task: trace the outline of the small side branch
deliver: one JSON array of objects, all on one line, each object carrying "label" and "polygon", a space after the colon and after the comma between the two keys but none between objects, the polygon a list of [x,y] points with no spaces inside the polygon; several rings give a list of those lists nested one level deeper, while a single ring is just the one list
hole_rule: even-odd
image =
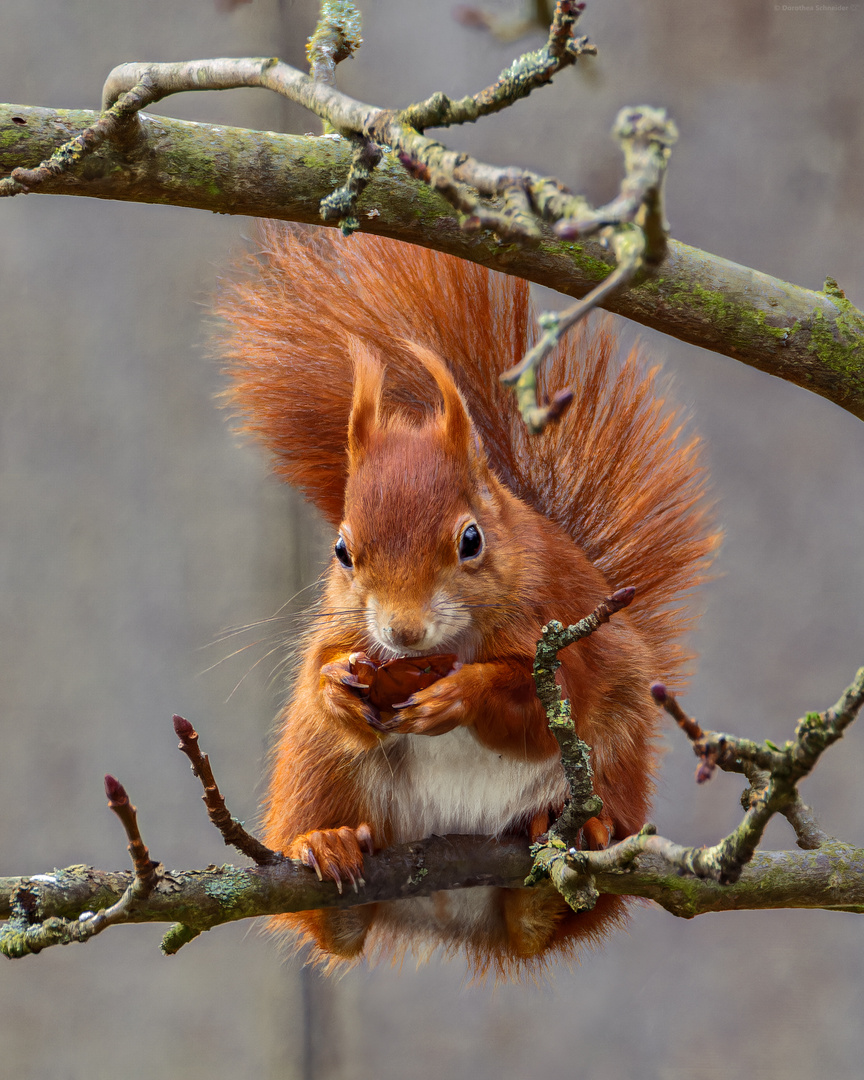
[{"label": "small side branch", "polygon": [[109,807],[122,823],[129,842],[128,848],[134,867],[132,878],[120,896],[108,906],[96,911],[85,910],[75,918],[52,916],[45,918],[41,908],[38,879],[25,880],[16,887],[11,898],[11,918],[0,930],[0,953],[13,959],[37,953],[52,945],[86,942],[112,925],[134,920],[138,911],[151,897],[160,879],[160,868],[151,859],[138,827],[136,808],[132,805],[122,784],[110,776],[105,776],[105,786]]},{"label": "small side branch", "polygon": [[572,391],[566,389],[558,393],[550,404],[540,405],[537,396],[537,372],[541,364],[573,326],[620,288],[632,279],[642,266],[645,247],[645,236],[641,229],[625,226],[610,234],[609,243],[616,255],[617,265],[605,279],[582,299],[561,313],[542,313],[539,320],[543,332],[538,342],[517,365],[501,374],[500,380],[514,389],[522,418],[532,434],[541,434],[548,424],[558,419],[573,397]]},{"label": "small side branch", "polygon": [[137,820],[137,811],[129,799],[125,789],[113,776],[105,775],[105,787],[109,807],[115,814],[122,824],[128,840],[128,851],[133,863],[135,878],[131,887],[131,898],[145,900],[152,892],[158,879],[156,865],[150,858],[149,850],[142,839]]},{"label": "small side branch", "polygon": [[362,43],[360,13],[355,4],[347,0],[323,0],[317,25],[306,46],[306,56],[310,66],[310,74],[315,81],[335,86],[336,78],[335,73],[336,65],[354,54]]},{"label": "small side branch", "polygon": [[[745,808],[749,807],[758,796],[766,794],[772,771],[758,765],[755,759],[760,758],[757,745],[722,733],[704,732],[700,725],[685,713],[675,697],[663,684],[656,683],[650,688],[654,697],[688,737],[700,762],[696,772],[697,784],[709,780],[718,766],[723,771],[744,774],[752,785],[742,798]],[[795,830],[798,846],[806,850],[814,849],[836,839],[822,829],[812,808],[803,802],[796,789],[785,805],[779,809]],[[856,697],[853,692],[852,705],[845,704],[844,715],[854,715]],[[846,702],[849,694],[859,682],[860,671],[855,681],[840,701]],[[771,742],[764,746],[771,752],[781,752]]]},{"label": "small side branch", "polygon": [[208,755],[203,754],[198,745],[198,735],[190,722],[176,714],[173,718],[174,729],[180,741],[179,748],[189,759],[193,773],[200,781],[204,789],[203,799],[211,822],[220,832],[226,845],[234,847],[259,865],[269,865],[283,860],[281,853],[271,850],[246,831],[242,823],[230,814],[213,774]]},{"label": "small side branch", "polygon": [[357,203],[372,178],[374,170],[381,160],[382,151],[373,141],[354,135],[352,140],[354,147],[346,183],[322,200],[320,204],[320,215],[324,221],[337,220],[344,236],[348,236],[359,230],[360,224],[357,214]]},{"label": "small side branch", "polygon": [[635,589],[627,586],[606,599],[585,618],[567,628],[555,620],[544,626],[537,646],[533,671],[538,696],[547,714],[549,728],[559,745],[562,763],[569,790],[568,803],[549,831],[547,841],[536,849],[534,864],[525,884],[532,884],[548,876],[575,910],[592,908],[599,894],[587,877],[581,890],[572,888],[572,875],[565,886],[560,872],[565,868],[562,859],[566,851],[574,852],[579,834],[588,821],[602,813],[603,803],[593,790],[593,772],[590,761],[590,747],[577,735],[568,700],[563,698],[554,676],[561,665],[558,656],[560,650],[592,634],[615,614],[630,604],[635,596]]},{"label": "small side branch", "polygon": [[664,208],[664,189],[666,170],[673,146],[678,138],[677,127],[664,110],[648,106],[624,108],[619,113],[612,132],[621,146],[625,164],[625,174],[618,197],[605,206],[585,214],[580,220],[561,221],[556,226],[557,235],[570,239],[590,234],[604,227],[635,223],[645,234],[645,260],[655,265],[665,256],[669,227]]},{"label": "small side branch", "polygon": [[95,123],[59,147],[49,158],[33,169],[15,168],[9,177],[0,180],[0,197],[31,192],[46,182],[72,170],[107,141],[121,147],[129,143],[130,126],[135,124],[138,112],[157,99],[157,92],[151,80],[143,78],[140,82],[121,95],[111,107],[103,112]]},{"label": "small side branch", "polygon": [[615,256],[616,265],[613,271],[581,300],[561,313],[545,313],[539,317],[543,335],[521,362],[501,375],[501,381],[513,387],[524,421],[532,433],[538,434],[562,413],[559,401],[543,407],[537,399],[536,373],[543,361],[575,324],[634,278],[646,263],[656,265],[666,256],[669,226],[665,215],[663,195],[666,168],[672,148],[678,136],[677,128],[662,109],[643,107],[621,109],[612,132],[621,145],[625,161],[625,176],[618,198],[597,211],[585,206],[584,212],[574,208],[572,215],[558,219],[554,230],[561,238],[574,239],[600,231],[602,239]]},{"label": "small side branch", "polygon": [[683,873],[724,886],[738,882],[747,864],[752,860],[770,817],[792,806],[792,818],[801,818],[803,834],[799,833],[799,846],[810,848],[819,837],[820,850],[833,842],[816,827],[811,811],[798,799],[797,784],[812,770],[824,751],[839,739],[864,705],[864,668],[860,669],[837,703],[822,713],[810,713],[796,725],[795,739],[780,748],[769,742],[759,743],[726,734],[703,731],[658,684],[653,693],[693,741],[697,755],[728,771],[742,772],[752,779],[744,818],[735,830],[713,847],[684,847],[657,835],[653,826],[648,825],[640,832],[600,852],[569,850],[564,858],[571,875],[562,873],[562,892],[596,890],[596,875],[610,872],[627,873],[646,853],[654,857],[656,870],[664,877]]},{"label": "small side branch", "polygon": [[454,101],[441,92],[398,113],[400,121],[420,132],[430,127],[453,126],[475,121],[484,116],[493,114],[530,95],[532,91],[551,82],[553,77],[585,55],[596,55],[597,49],[584,37],[575,37],[575,26],[585,7],[585,3],[560,0],[553,11],[547,42],[543,48],[523,55],[499,75],[497,80],[479,93]]}]

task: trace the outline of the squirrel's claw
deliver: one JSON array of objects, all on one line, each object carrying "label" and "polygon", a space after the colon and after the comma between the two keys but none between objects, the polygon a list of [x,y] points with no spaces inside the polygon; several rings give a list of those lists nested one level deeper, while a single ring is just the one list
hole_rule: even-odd
[{"label": "squirrel's claw", "polygon": [[348,672],[340,676],[340,681],[342,685],[352,690],[358,691],[361,696],[368,696],[370,691],[369,685],[363,682],[352,673]]},{"label": "squirrel's claw", "polygon": [[439,735],[447,733],[461,724],[465,716],[464,685],[459,673],[466,669],[460,664],[454,664],[450,673],[427,687],[417,691],[403,701],[392,705],[393,718],[383,721],[387,731],[405,734]]},{"label": "squirrel's claw", "polygon": [[349,664],[336,661],[324,665],[321,670],[324,693],[334,714],[342,721],[351,724],[369,725],[377,730],[387,730],[377,726],[380,719],[378,711],[368,700],[370,688],[351,671]]},{"label": "squirrel's claw", "polygon": [[323,881],[323,875],[319,864],[315,856],[314,852],[310,847],[305,854],[302,860],[308,864],[315,872],[319,881]]},{"label": "squirrel's claw", "polygon": [[338,891],[342,894],[344,880],[349,881],[355,892],[359,892],[359,887],[365,884],[362,874],[364,849],[370,853],[374,850],[372,829],[364,822],[356,828],[344,827],[337,829],[318,830],[299,835],[290,846],[287,854],[292,858],[298,859],[314,870],[319,880],[329,879],[335,883]]},{"label": "squirrel's claw", "polygon": [[393,710],[397,711],[412,707],[417,704],[417,697],[413,695],[402,702],[396,703],[391,706]]}]

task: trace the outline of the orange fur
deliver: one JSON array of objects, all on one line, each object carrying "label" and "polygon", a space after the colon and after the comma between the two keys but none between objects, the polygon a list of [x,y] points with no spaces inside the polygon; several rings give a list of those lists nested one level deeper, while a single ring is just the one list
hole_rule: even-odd
[{"label": "orange fur", "polygon": [[[681,423],[634,354],[618,362],[611,326],[575,334],[547,365],[540,392],[573,386],[575,401],[556,428],[530,438],[497,374],[520,359],[537,334],[526,283],[443,255],[382,239],[268,225],[248,275],[226,285],[218,311],[230,324],[221,346],[232,381],[226,397],[245,428],[271,450],[276,471],[302,490],[340,532],[349,567],[334,557],[291,700],[282,715],[266,808],[266,839],[339,881],[358,877],[368,829],[377,847],[442,831],[536,833],[547,814],[558,812],[565,793],[556,746],[533,690],[531,667],[539,628],[550,619],[575,622],[618,586],[635,585],[636,601],[603,629],[562,654],[560,679],[581,736],[592,746],[595,783],[605,810],[585,833],[591,847],[635,831],[644,823],[653,786],[655,710],[647,688],[654,678],[676,684],[685,658],[679,640],[689,621],[676,602],[702,579],[717,540],[704,505],[698,439],[681,437]],[[473,890],[340,912],[312,912],[280,918],[328,963],[402,951],[463,950],[476,970],[516,976],[599,936],[623,916],[621,899],[603,896],[594,912],[576,914],[547,886],[531,890]],[[391,713],[381,714],[345,683],[352,652],[381,657],[457,653],[461,665]]]}]

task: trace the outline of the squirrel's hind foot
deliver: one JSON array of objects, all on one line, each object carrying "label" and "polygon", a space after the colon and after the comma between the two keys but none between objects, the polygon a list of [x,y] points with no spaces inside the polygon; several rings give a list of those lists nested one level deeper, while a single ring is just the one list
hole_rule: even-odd
[{"label": "squirrel's hind foot", "polygon": [[314,870],[321,881],[328,878],[334,881],[341,895],[344,880],[348,881],[356,893],[363,883],[363,850],[371,854],[374,849],[372,829],[364,823],[355,828],[347,827],[311,831],[296,837],[287,853],[292,858],[298,859]]}]

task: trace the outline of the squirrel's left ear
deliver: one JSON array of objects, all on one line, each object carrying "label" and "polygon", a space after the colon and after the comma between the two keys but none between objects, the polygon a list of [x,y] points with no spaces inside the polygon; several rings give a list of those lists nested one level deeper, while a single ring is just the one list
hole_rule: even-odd
[{"label": "squirrel's left ear", "polygon": [[443,408],[439,416],[439,425],[448,449],[458,457],[467,460],[472,467],[487,468],[487,460],[482,441],[474,425],[464,400],[447,366],[436,353],[419,343],[404,341],[404,345],[423,365],[435,381],[442,398]]},{"label": "squirrel's left ear", "polygon": [[384,368],[378,356],[362,341],[355,337],[349,337],[347,341],[354,368],[354,383],[352,404],[348,427],[348,447],[351,464],[355,467],[368,450],[376,433],[380,429],[381,415],[381,403],[384,374]]}]

